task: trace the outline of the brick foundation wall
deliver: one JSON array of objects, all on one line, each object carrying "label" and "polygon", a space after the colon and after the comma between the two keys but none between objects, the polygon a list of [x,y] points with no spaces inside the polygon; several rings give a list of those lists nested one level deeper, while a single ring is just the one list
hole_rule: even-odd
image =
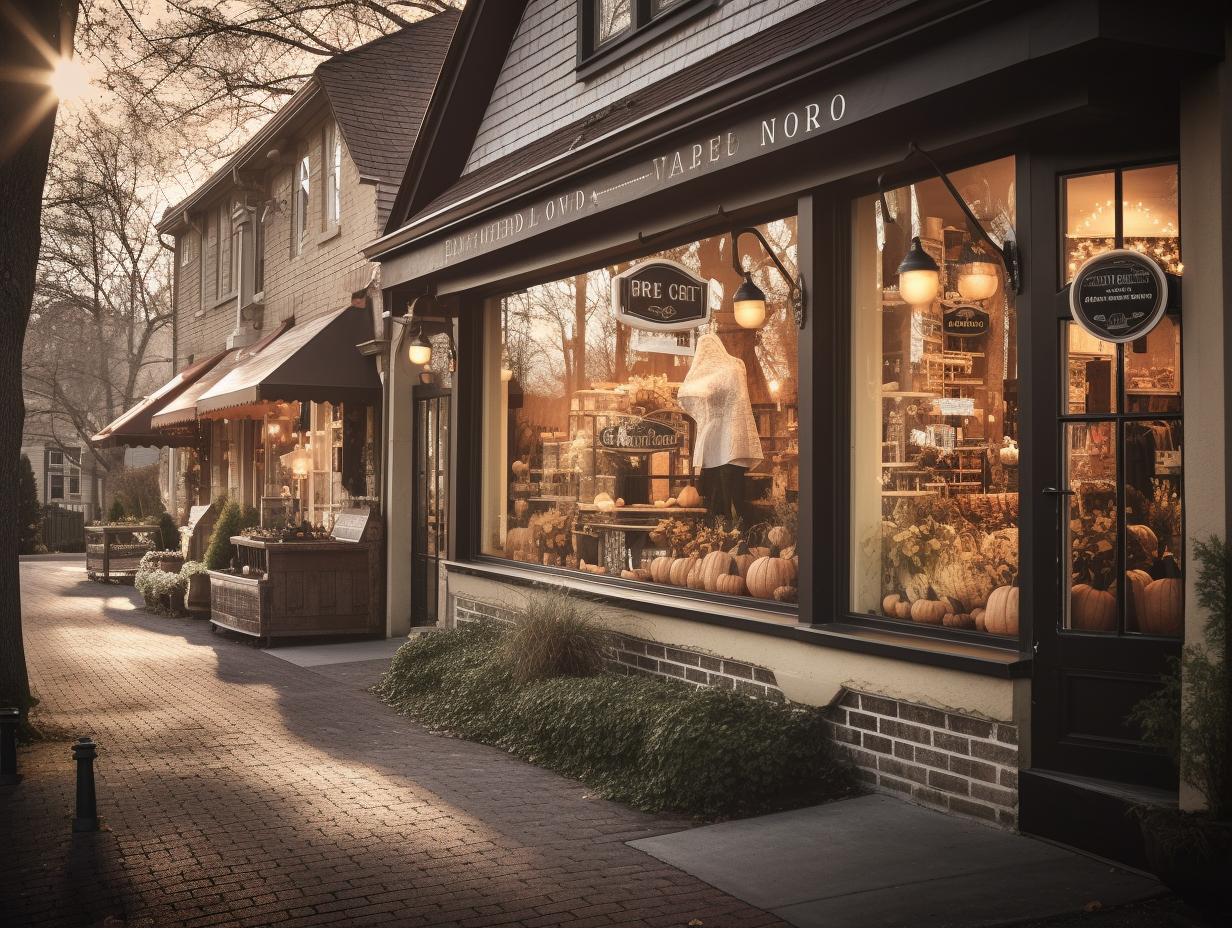
[{"label": "brick foundation wall", "polygon": [[[715,686],[781,702],[785,699],[772,670],[744,662],[621,634],[616,640],[611,666],[619,672],[643,674],[699,686]],[[458,624],[489,620],[511,622],[509,610],[504,607],[460,596],[454,598],[453,621]]]},{"label": "brick foundation wall", "polygon": [[846,746],[859,778],[873,789],[907,798],[918,804],[1016,830],[1018,801],[1018,727],[871,694],[845,689],[830,710],[832,729],[836,741]]}]

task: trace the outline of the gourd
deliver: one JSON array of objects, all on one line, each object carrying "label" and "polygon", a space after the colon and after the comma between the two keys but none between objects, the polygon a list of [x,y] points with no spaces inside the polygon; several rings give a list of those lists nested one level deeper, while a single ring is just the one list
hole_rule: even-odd
[{"label": "gourd", "polygon": [[743,541],[737,546],[734,558],[741,579],[744,580],[751,565],[756,560],[756,556],[752,554],[749,547],[746,542]]},{"label": "gourd", "polygon": [[[1127,541],[1127,555],[1129,563],[1136,563],[1135,555],[1140,553],[1147,566],[1153,565],[1156,560],[1159,544],[1157,536],[1149,526],[1144,524],[1132,524],[1126,525]],[[1135,541],[1142,551],[1135,551],[1134,546]]]},{"label": "gourd", "polygon": [[1127,613],[1127,628],[1132,631],[1139,630],[1141,612],[1144,605],[1144,596],[1146,587],[1152,582],[1151,575],[1144,570],[1137,569],[1126,571]]},{"label": "gourd", "polygon": [[781,586],[774,591],[773,597],[776,601],[786,603],[793,604],[798,602],[798,589],[793,586]]},{"label": "gourd", "polygon": [[669,571],[668,582],[673,585],[682,587],[686,586],[688,575],[699,559],[695,557],[680,557],[673,560]]},{"label": "gourd", "polygon": [[686,577],[686,585],[689,589],[700,590],[706,589],[704,582],[703,569],[704,558],[698,558],[690,569]]},{"label": "gourd", "polygon": [[768,556],[770,552],[770,546],[752,546],[748,549],[755,559]]},{"label": "gourd", "polygon": [[773,597],[775,590],[782,586],[794,584],[797,574],[797,568],[791,560],[781,557],[779,548],[771,547],[769,554],[754,561],[745,578],[750,594],[756,597],[768,599]]},{"label": "gourd", "polygon": [[[1018,633],[1019,623],[1019,588],[1015,586],[998,587],[990,596],[981,617],[986,631],[993,634],[1014,635]],[[978,629],[980,618],[976,618]]]},{"label": "gourd", "polygon": [[700,567],[702,588],[713,592],[716,588],[715,584],[719,576],[727,574],[729,566],[734,566],[735,562],[731,554],[721,551],[715,551],[709,553],[702,558]]},{"label": "gourd", "polygon": [[678,498],[672,497],[666,500],[665,506],[669,508],[676,507],[679,505]]},{"label": "gourd", "polygon": [[772,546],[777,546],[781,548],[785,548],[793,544],[794,540],[786,528],[782,526],[776,526],[769,529],[766,535],[767,542]]},{"label": "gourd", "polygon": [[623,508],[627,505],[623,498],[617,498],[615,502],[618,508]]},{"label": "gourd", "polygon": [[890,618],[895,616],[898,603],[903,600],[901,594],[889,594],[883,598],[882,603],[883,613]]},{"label": "gourd", "polygon": [[928,600],[920,599],[911,604],[910,615],[912,621],[924,624],[941,624],[947,615],[953,614],[952,608],[947,602],[940,600]]},{"label": "gourd", "polygon": [[797,554],[795,545],[790,545],[783,548],[780,554],[781,557],[792,559],[796,559]]},{"label": "gourd", "polygon": [[905,620],[910,618],[911,604],[909,601],[904,600],[896,603],[894,617]]},{"label": "gourd", "polygon": [[1110,592],[1098,590],[1087,584],[1077,584],[1071,588],[1071,628],[1094,631],[1110,631],[1116,628],[1116,597]]},{"label": "gourd", "polygon": [[985,624],[985,615],[986,611],[984,607],[976,607],[970,614],[977,631],[987,631]]},{"label": "gourd", "polygon": [[1148,634],[1178,636],[1183,633],[1183,581],[1179,575],[1179,570],[1171,558],[1164,558],[1165,569],[1169,575],[1148,584],[1145,588],[1142,607],[1139,613],[1139,623],[1141,631]]},{"label": "gourd", "polygon": [[727,572],[720,574],[715,580],[713,591],[719,593],[729,595],[747,595],[748,591],[744,580],[741,575],[734,559],[733,559],[728,568]]},{"label": "gourd", "polygon": [[976,629],[976,624],[974,618],[969,614],[961,613],[963,614],[948,614],[943,617],[942,624],[946,627],[969,629]]},{"label": "gourd", "polygon": [[675,560],[675,558],[669,555],[665,555],[654,558],[651,563],[650,574],[653,581],[659,583],[665,584],[669,583],[670,568]]},{"label": "gourd", "polygon": [[678,505],[685,508],[698,508],[701,504],[701,497],[695,487],[690,485],[685,487],[681,490],[676,498]]}]

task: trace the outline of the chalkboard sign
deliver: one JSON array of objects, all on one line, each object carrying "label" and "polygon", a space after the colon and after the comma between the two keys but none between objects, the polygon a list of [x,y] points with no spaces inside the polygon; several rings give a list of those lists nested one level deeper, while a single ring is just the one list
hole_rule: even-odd
[{"label": "chalkboard sign", "polygon": [[710,320],[709,283],[675,262],[664,260],[652,260],[634,266],[611,280],[613,303],[618,306],[618,321],[634,327],[654,331],[677,331],[697,327]]},{"label": "chalkboard sign", "polygon": [[1134,250],[1118,249],[1094,256],[1080,267],[1073,280],[1070,291],[1070,307],[1075,322],[1093,336],[1106,342],[1127,343],[1146,335],[1156,326],[1166,311],[1168,295],[1167,280],[1156,262]]},{"label": "chalkboard sign", "polygon": [[599,443],[602,448],[621,451],[644,452],[652,452],[673,450],[680,447],[682,440],[681,432],[666,423],[649,419],[631,417],[620,420],[616,425],[601,429],[599,433]]},{"label": "chalkboard sign", "polygon": [[944,312],[943,327],[945,335],[964,337],[983,336],[989,330],[990,318],[989,313],[975,306],[959,306]]},{"label": "chalkboard sign", "polygon": [[335,541],[356,542],[362,541],[367,524],[371,514],[369,509],[344,509],[337,517],[330,535]]}]

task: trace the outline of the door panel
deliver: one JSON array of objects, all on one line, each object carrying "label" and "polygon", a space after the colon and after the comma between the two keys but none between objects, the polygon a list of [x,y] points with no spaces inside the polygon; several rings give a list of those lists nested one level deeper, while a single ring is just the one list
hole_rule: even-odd
[{"label": "door panel", "polygon": [[412,552],[412,626],[435,625],[438,619],[439,561],[448,555],[448,487],[451,396],[448,390],[421,387],[416,389],[414,400],[414,524]]}]

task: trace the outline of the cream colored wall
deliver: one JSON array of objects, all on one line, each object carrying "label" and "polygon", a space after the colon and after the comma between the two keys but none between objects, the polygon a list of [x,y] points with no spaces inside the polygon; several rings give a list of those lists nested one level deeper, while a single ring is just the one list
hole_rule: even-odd
[{"label": "cream colored wall", "polygon": [[391,637],[408,635],[411,625],[411,554],[414,511],[413,500],[414,465],[413,456],[413,389],[423,368],[411,364],[401,340],[406,326],[395,329],[388,380],[386,420],[384,424],[386,447],[384,500],[386,553],[385,577],[386,589],[386,636]]},{"label": "cream colored wall", "polygon": [[[1194,76],[1187,84],[1181,97],[1180,176],[1182,258],[1184,263],[1182,347],[1183,391],[1185,408],[1184,437],[1186,604],[1185,643],[1200,643],[1207,614],[1198,606],[1194,588],[1196,573],[1192,541],[1216,534],[1227,540],[1225,517],[1225,415],[1224,296],[1223,233],[1225,222],[1221,208],[1227,169],[1221,143],[1221,125],[1232,100],[1221,98],[1221,71],[1229,66],[1225,63]],[[1185,809],[1201,808],[1203,802],[1194,789],[1182,780],[1181,803]]]},{"label": "cream colored wall", "polygon": [[[779,686],[790,701],[821,707],[832,702],[844,686],[941,709],[1021,725],[1025,737],[1029,706],[1029,681],[1006,680],[813,645],[776,636],[652,614],[601,604],[594,604],[601,621],[612,629],[665,644],[703,651],[763,666],[774,671]],[[524,599],[524,588],[453,572],[449,576],[449,600],[461,595],[492,604],[517,607]]]}]

